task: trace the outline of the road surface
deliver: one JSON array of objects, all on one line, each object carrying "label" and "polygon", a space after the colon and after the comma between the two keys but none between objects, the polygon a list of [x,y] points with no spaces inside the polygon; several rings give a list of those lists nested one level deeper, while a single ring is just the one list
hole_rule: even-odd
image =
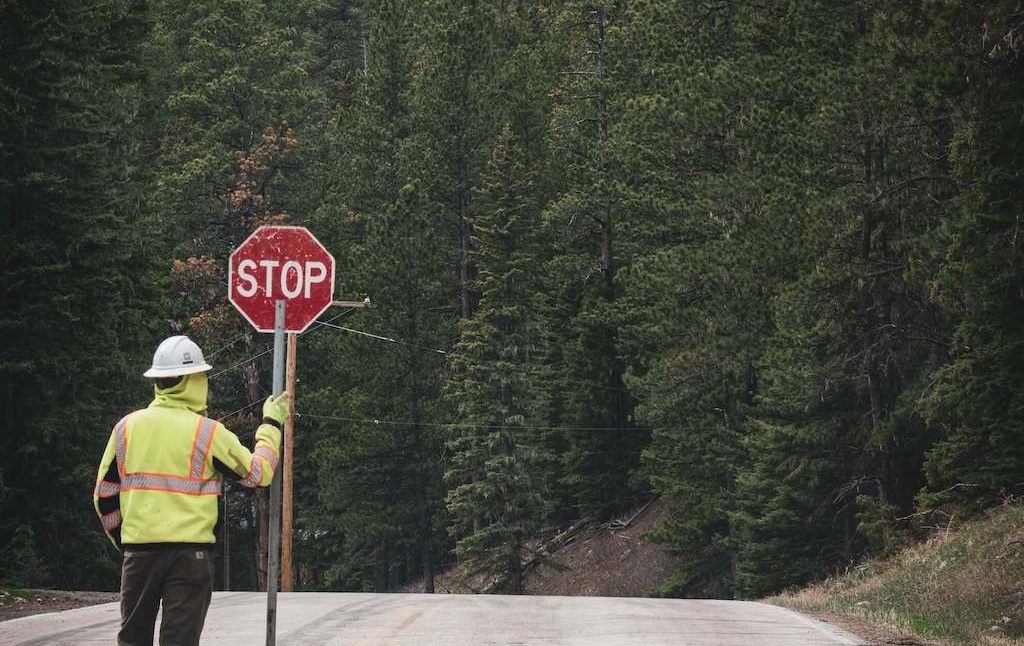
[{"label": "road surface", "polygon": [[[278,646],[594,646],[852,646],[866,643],[854,636],[782,608],[751,602],[625,598],[459,595],[326,593],[290,593],[278,595]],[[80,646],[90,644],[113,645],[119,621],[118,604],[106,604],[0,622],[0,646]],[[245,592],[214,593],[202,640],[202,646],[262,646],[265,642],[266,594]]]}]

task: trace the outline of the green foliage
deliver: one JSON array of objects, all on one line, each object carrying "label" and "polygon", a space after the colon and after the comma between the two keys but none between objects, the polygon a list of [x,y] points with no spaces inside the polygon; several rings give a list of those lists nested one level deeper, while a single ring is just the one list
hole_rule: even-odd
[{"label": "green foliage", "polygon": [[480,299],[472,317],[460,321],[460,339],[451,361],[451,397],[462,425],[454,429],[449,444],[452,454],[446,480],[449,487],[448,502],[457,554],[470,562],[473,569],[496,578],[504,591],[515,593],[522,592],[522,564],[528,555],[527,545],[547,516],[548,455],[543,436],[527,427],[543,420],[537,382],[540,375],[537,322],[531,306],[539,284],[535,268],[538,253],[536,227],[540,213],[534,197],[534,172],[530,171],[522,140],[515,137],[509,125],[501,133],[475,203],[477,214],[469,221],[474,233],[473,253],[478,274],[475,287]]},{"label": "green foliage", "polygon": [[[25,557],[0,565],[8,579],[111,587],[115,568],[87,504],[68,504],[67,491],[86,488],[111,422],[146,398],[137,376],[156,341],[169,330],[189,332],[217,359],[211,410],[244,435],[270,379],[265,343],[227,305],[223,288],[229,251],[261,223],[307,224],[335,254],[340,298],[372,298],[372,309],[336,313],[300,340],[296,474],[301,584],[314,589],[396,590],[419,578],[429,591],[438,565],[459,558],[516,593],[537,532],[583,516],[606,520],[654,492],[670,517],[652,536],[680,559],[667,595],[756,596],[846,568],[868,554],[890,553],[936,518],[964,518],[1019,492],[1024,468],[1024,290],[1018,234],[1022,194],[1020,24],[1016,1],[684,2],[296,2],[75,0],[7,3],[0,17],[0,245],[0,396],[7,411],[3,436],[17,438],[0,467],[0,543]],[[249,498],[231,497],[234,586],[255,586],[259,515]]]},{"label": "green foliage", "polygon": [[[1024,402],[1014,381],[1024,366],[1024,334],[1020,324],[1024,310],[1024,294],[1020,289],[1024,266],[1016,241],[1022,194],[1019,150],[1011,143],[1023,133],[1017,110],[1022,96],[1018,82],[1021,72],[1012,3],[991,2],[985,8],[959,7],[940,15],[954,51],[962,52],[962,74],[947,80],[955,89],[964,111],[952,136],[949,161],[959,188],[955,209],[938,230],[936,256],[941,268],[934,276],[933,289],[952,320],[951,362],[936,373],[934,387],[925,400],[929,422],[942,431],[942,438],[928,454],[926,469],[930,489],[920,497],[925,506],[943,505],[953,512],[970,513],[1020,491],[1024,460],[1021,442],[1024,436],[1020,413]],[[980,44],[954,31],[952,26],[970,20],[984,20],[985,37]]]},{"label": "green foliage", "polygon": [[[303,522],[320,537],[316,545],[328,555],[318,585],[333,589],[392,590],[420,576],[429,589],[437,551],[443,543],[444,522],[440,517],[440,436],[435,424],[443,410],[437,378],[443,355],[431,350],[445,344],[440,330],[445,318],[430,313],[440,297],[442,277],[436,222],[431,220],[419,188],[413,183],[400,189],[395,205],[367,222],[365,252],[380,262],[365,266],[364,284],[375,305],[352,325],[403,340],[403,344],[386,346],[365,337],[337,338],[337,330],[326,330],[317,337],[314,354],[320,354],[321,386],[306,386],[304,412],[309,412],[319,429],[310,429],[318,439],[313,457],[316,499]],[[335,416],[340,412],[346,420],[316,422],[316,415]],[[360,422],[381,415],[381,411],[388,413],[384,424]]]},{"label": "green foliage", "polygon": [[619,347],[625,310],[620,272],[630,264],[631,240],[621,234],[626,210],[622,202],[624,170],[615,155],[621,143],[614,137],[621,118],[624,78],[618,71],[631,54],[614,26],[620,18],[618,7],[603,4],[589,5],[569,3],[553,15],[557,33],[562,33],[567,46],[555,88],[549,128],[551,164],[560,170],[560,181],[551,200],[545,205],[544,219],[554,254],[547,263],[547,280],[552,299],[545,303],[552,354],[551,383],[558,396],[551,414],[558,425],[605,430],[564,433],[560,457],[563,513],[587,515],[596,519],[606,519],[636,503],[646,487],[631,477],[647,437],[634,423],[635,398],[623,382],[627,367]]},{"label": "green foliage", "polygon": [[4,547],[4,552],[7,557],[6,568],[0,572],[0,579],[7,581],[16,581],[31,587],[40,587],[46,585],[49,581],[49,572],[44,559],[40,557],[32,528],[28,525],[20,525],[15,531],[10,543]]},{"label": "green foliage", "polygon": [[47,570],[50,582],[71,586],[116,586],[115,562],[99,533],[87,497],[95,478],[95,465],[81,457],[101,453],[113,423],[139,396],[124,384],[138,385],[157,297],[149,283],[155,251],[146,243],[151,226],[140,206],[148,173],[140,167],[144,155],[139,145],[149,109],[141,88],[146,71],[140,64],[140,43],[148,31],[144,8],[139,2],[83,1],[7,3],[0,15],[0,56],[4,61],[0,87],[0,238],[4,251],[0,264],[0,400],[9,412],[0,423],[8,448],[1,462],[0,543],[21,551],[27,563],[11,565],[10,575],[38,580]]}]

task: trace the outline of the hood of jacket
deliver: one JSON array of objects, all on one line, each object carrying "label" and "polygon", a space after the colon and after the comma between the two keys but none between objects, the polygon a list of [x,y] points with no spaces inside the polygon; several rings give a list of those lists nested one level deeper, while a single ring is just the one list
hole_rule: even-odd
[{"label": "hood of jacket", "polygon": [[199,414],[207,409],[208,387],[208,381],[205,371],[184,376],[179,383],[169,388],[162,389],[154,385],[154,398],[149,407],[185,408]]}]

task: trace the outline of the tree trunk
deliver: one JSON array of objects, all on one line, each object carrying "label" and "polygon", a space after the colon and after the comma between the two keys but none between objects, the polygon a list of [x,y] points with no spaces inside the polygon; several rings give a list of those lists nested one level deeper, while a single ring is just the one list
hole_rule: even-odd
[{"label": "tree trunk", "polygon": [[260,591],[267,591],[268,569],[268,548],[269,540],[268,536],[269,500],[269,491],[265,488],[258,488],[254,493],[255,498],[256,518],[258,530],[257,535],[255,560],[256,564],[257,588]]},{"label": "tree trunk", "polygon": [[[255,491],[256,525],[257,529],[256,552],[255,556],[258,590],[263,591],[267,590],[267,572],[269,535],[269,491],[264,488],[260,488]],[[246,394],[249,402],[258,402],[261,397],[259,374],[255,362],[250,362],[241,367],[241,373]],[[252,329],[248,329],[245,338],[247,350],[250,356],[255,355],[255,333]],[[241,416],[248,427],[255,428],[259,420],[253,410],[249,409]]]}]

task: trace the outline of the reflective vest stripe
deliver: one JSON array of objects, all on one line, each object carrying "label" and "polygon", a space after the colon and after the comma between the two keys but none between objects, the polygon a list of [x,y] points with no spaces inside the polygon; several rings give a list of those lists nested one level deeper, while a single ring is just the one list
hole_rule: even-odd
[{"label": "reflective vest stripe", "polygon": [[101,522],[104,530],[111,531],[119,526],[122,521],[121,515],[119,509],[101,517]]},{"label": "reflective vest stripe", "polygon": [[203,423],[205,418],[201,417],[197,421],[193,436],[192,447],[190,453],[190,476],[194,477],[196,458],[199,451],[200,439],[201,434],[204,427]]},{"label": "reflective vest stripe", "polygon": [[126,471],[127,436],[126,417],[115,426],[115,439],[118,467],[121,481],[120,485],[103,481],[97,483],[96,492],[101,497],[107,497],[124,492],[135,491],[160,491],[192,495],[220,495],[222,488],[221,478],[206,479],[202,478],[217,422],[201,417],[196,429],[190,459],[190,472],[188,476],[162,473],[134,472],[130,473]]},{"label": "reflective vest stripe", "polygon": [[98,481],[95,488],[95,495],[100,498],[108,498],[119,494],[121,488],[119,483],[114,483],[106,481]]},{"label": "reflective vest stripe", "polygon": [[126,475],[121,484],[122,491],[132,491],[139,490],[172,492],[188,495],[217,495],[221,493],[222,483],[219,478],[203,480],[163,474],[139,472]]},{"label": "reflective vest stripe", "polygon": [[254,456],[251,462],[251,468],[248,474],[243,479],[239,480],[239,483],[244,486],[253,488],[258,486],[262,480],[263,470],[263,462],[254,455]]},{"label": "reflective vest stripe", "polygon": [[272,470],[276,469],[279,460],[279,456],[270,446],[260,444],[255,450],[251,462],[251,467],[249,472],[244,478],[239,481],[243,486],[250,487],[257,487],[262,480],[263,474],[263,461],[265,460]]},{"label": "reflective vest stripe", "polygon": [[116,454],[117,468],[123,480],[125,473],[125,464],[127,445],[126,418],[122,418],[115,427],[115,436]]},{"label": "reflective vest stripe", "polygon": [[215,421],[205,418],[201,418],[196,430],[191,459],[191,477],[197,479],[202,478],[207,456],[209,452],[213,437],[216,425]]},{"label": "reflective vest stripe", "polygon": [[263,457],[270,465],[272,469],[276,469],[279,460],[279,456],[273,449],[266,445],[259,445],[253,453],[254,456]]}]

